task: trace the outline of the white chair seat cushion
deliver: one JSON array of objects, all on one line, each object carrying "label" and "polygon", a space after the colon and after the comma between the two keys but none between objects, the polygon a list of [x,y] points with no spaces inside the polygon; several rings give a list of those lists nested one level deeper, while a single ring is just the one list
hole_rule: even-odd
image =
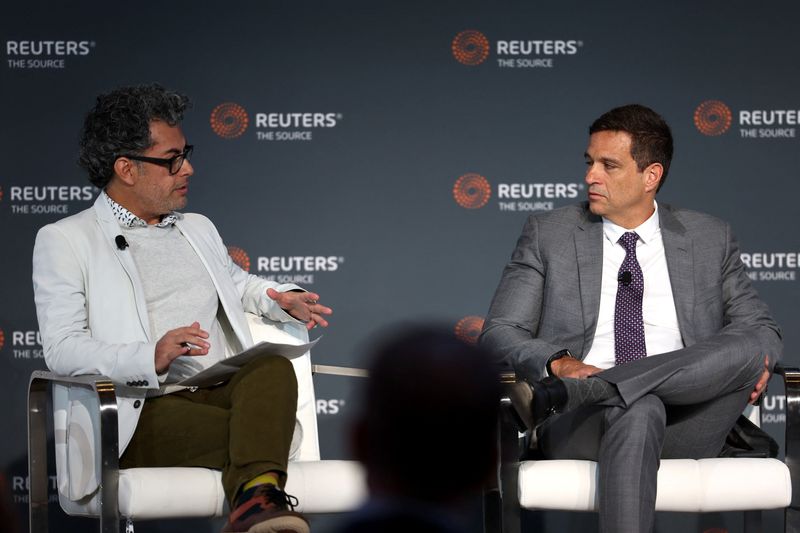
[{"label": "white chair seat cushion", "polygon": [[329,513],[353,511],[366,501],[368,494],[365,471],[360,463],[356,461],[334,460],[289,462],[287,483],[285,489],[287,493],[297,497],[299,501],[296,511],[310,513]]},{"label": "white chair seat cushion", "polygon": [[224,507],[225,497],[221,482],[221,471],[202,468],[189,468],[172,467],[168,468],[134,468],[120,470],[119,483],[119,492],[120,514],[129,518],[150,519],[178,516],[189,517],[205,517],[222,516]]},{"label": "white chair seat cushion", "polygon": [[[698,460],[684,459],[662,459],[658,475],[656,510],[680,512],[704,512],[783,508],[789,505],[791,500],[791,482],[788,468],[784,463],[775,459],[745,458],[711,458]],[[522,461],[519,468],[519,499],[521,507],[528,509],[545,509],[575,511],[597,511],[597,464],[591,461],[571,460]]]},{"label": "white chair seat cushion", "polygon": [[[120,515],[136,520],[144,520],[180,517],[207,517],[222,516],[225,512],[225,496],[222,488],[220,471],[203,468],[134,468],[120,470],[119,481]],[[334,460],[289,462],[286,492],[298,498],[299,504],[296,511],[311,513],[327,513],[351,511],[357,508],[366,500],[367,494],[365,475],[362,465],[355,461]],[[61,497],[61,504],[70,515],[96,516],[98,512],[96,497],[84,506]]]}]

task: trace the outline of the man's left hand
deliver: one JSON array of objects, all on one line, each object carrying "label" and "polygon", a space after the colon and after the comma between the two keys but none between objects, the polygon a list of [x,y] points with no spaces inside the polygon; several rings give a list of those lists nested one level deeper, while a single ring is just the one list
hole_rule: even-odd
[{"label": "man's left hand", "polygon": [[753,390],[750,395],[749,403],[753,404],[757,401],[759,397],[766,388],[767,383],[770,377],[769,364],[769,360],[768,356],[765,356],[764,365],[764,371],[755,385]]},{"label": "man's left hand", "polygon": [[332,309],[317,303],[320,295],[310,292],[279,292],[271,288],[267,288],[267,296],[273,300],[284,310],[293,317],[306,323],[306,327],[310,330],[317,325],[327,327],[328,323],[325,319],[323,315],[332,315]]}]

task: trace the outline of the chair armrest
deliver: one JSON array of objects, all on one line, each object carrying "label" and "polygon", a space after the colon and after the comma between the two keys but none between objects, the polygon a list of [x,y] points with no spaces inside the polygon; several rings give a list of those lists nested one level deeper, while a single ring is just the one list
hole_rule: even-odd
[{"label": "chair armrest", "polygon": [[785,405],[786,415],[785,438],[785,463],[789,469],[792,487],[792,497],[791,508],[800,509],[800,368],[788,367],[776,365],[773,373],[783,376],[785,388]]},{"label": "chair armrest", "polygon": [[100,506],[103,523],[117,525],[119,520],[118,501],[119,458],[118,425],[118,417],[115,385],[108,377],[100,375],[65,376],[45,371],[34,371],[30,378],[28,392],[28,443],[30,490],[29,510],[31,523],[38,526],[31,531],[47,531],[47,418],[48,398],[52,384],[78,386],[92,389],[97,396],[99,405],[101,478],[100,483]]},{"label": "chair armrest", "polygon": [[370,377],[368,371],[364,369],[349,367],[311,364],[311,368],[312,374],[335,375],[354,377],[364,377],[362,378]]},{"label": "chair armrest", "polygon": [[484,487],[483,495],[484,501],[484,532],[489,533],[500,533],[504,531],[518,531],[520,509],[518,495],[518,480],[519,464],[526,441],[523,437],[524,428],[520,427],[514,410],[505,387],[517,381],[516,372],[503,370],[498,375],[498,380],[504,388],[500,400],[497,436],[498,455],[494,473]]},{"label": "chair armrest", "polygon": [[517,376],[515,372],[511,370],[506,370],[500,372],[498,376],[501,384],[508,384],[517,382]]},{"label": "chair armrest", "polygon": [[[66,376],[47,371],[34,371],[31,376],[31,381],[36,380],[42,380],[53,383],[64,384],[70,384],[83,385],[89,388],[96,389],[98,385],[104,382],[111,382],[111,379],[105,376],[97,374],[73,376]],[[110,386],[114,387],[113,382]]]}]

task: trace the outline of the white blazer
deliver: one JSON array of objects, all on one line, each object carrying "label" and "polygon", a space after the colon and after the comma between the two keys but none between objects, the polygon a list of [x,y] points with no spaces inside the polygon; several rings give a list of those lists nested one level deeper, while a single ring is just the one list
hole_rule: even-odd
[{"label": "white blazer", "polygon": [[[115,237],[121,234],[120,226],[102,193],[91,208],[41,228],[37,234],[33,255],[33,281],[37,313],[46,363],[53,372],[66,375],[103,374],[118,385],[119,453],[123,453],[131,439],[148,389],[157,389],[160,385],[155,369],[154,353],[157,339],[152,338],[142,285],[129,248],[121,250],[116,246]],[[211,276],[230,327],[226,333],[227,353],[232,354],[253,344],[244,311],[280,322],[298,322],[265,295],[267,287],[282,291],[301,288],[293,284],[277,284],[247,273],[233,263],[216,229],[209,219],[199,214],[180,214],[176,226],[194,249]],[[55,409],[64,409],[68,431],[80,433],[69,436],[68,440],[76,442],[93,440],[92,426],[96,427],[84,404],[92,396],[88,390],[72,387],[58,391],[54,395]],[[97,476],[71,473],[70,498],[77,499],[97,489]],[[76,457],[87,447],[70,446],[68,464],[85,465],[85,458]]]}]

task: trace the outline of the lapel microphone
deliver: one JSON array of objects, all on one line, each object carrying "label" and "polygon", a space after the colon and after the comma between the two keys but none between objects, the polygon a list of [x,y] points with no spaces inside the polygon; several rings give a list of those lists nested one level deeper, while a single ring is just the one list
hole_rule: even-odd
[{"label": "lapel microphone", "polygon": [[620,273],[618,277],[618,282],[622,283],[625,286],[631,285],[630,284],[632,280],[632,273],[629,271],[625,271],[621,273]]},{"label": "lapel microphone", "polygon": [[126,240],[123,235],[119,235],[115,237],[115,242],[118,249],[122,251],[129,246],[128,242]]}]

